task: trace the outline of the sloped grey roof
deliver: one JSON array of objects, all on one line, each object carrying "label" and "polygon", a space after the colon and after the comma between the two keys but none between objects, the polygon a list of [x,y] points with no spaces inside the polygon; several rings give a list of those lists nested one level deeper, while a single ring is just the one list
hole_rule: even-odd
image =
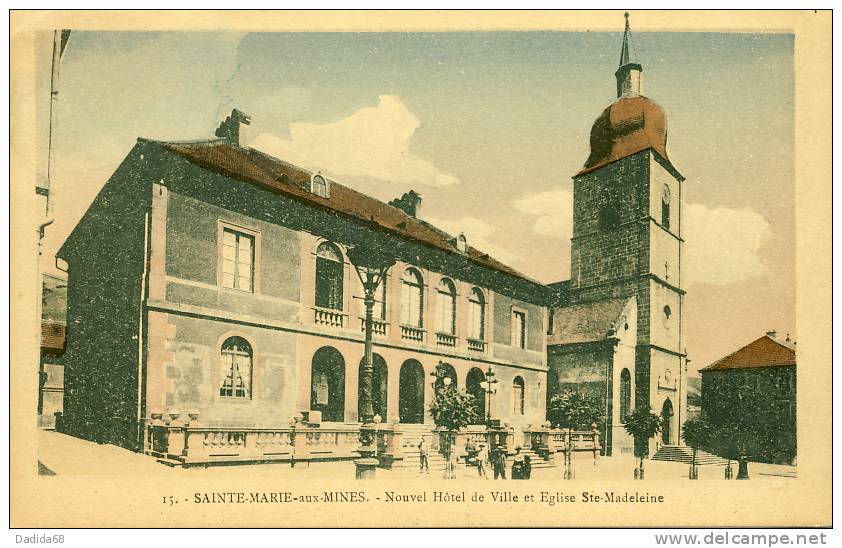
[{"label": "sloped grey roof", "polygon": [[608,336],[612,335],[619,318],[631,297],[598,301],[567,306],[556,310],[553,319],[553,333],[548,340],[548,345],[558,345],[591,342],[605,340]]}]

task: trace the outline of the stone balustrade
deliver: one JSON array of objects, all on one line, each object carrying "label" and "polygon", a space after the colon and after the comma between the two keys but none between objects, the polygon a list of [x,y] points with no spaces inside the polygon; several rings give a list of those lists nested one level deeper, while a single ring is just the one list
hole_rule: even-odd
[{"label": "stone balustrade", "polygon": [[402,339],[417,342],[423,342],[424,338],[425,330],[421,328],[410,326],[405,325],[401,325],[400,327]]},{"label": "stone balustrade", "polygon": [[[376,336],[387,337],[388,333],[388,322],[378,319],[372,319],[372,333]],[[360,318],[361,330],[363,332],[365,332],[365,318]]]},{"label": "stone balustrade", "polygon": [[440,333],[436,333],[436,344],[442,346],[455,347],[457,342],[457,338],[454,334],[442,333],[438,332]]},{"label": "stone balustrade", "polygon": [[466,341],[468,350],[476,352],[485,352],[486,346],[485,341],[476,339],[468,338]]},{"label": "stone balustrade", "polygon": [[313,308],[314,314],[314,324],[332,327],[341,328],[345,327],[347,315],[339,311],[321,308]]},{"label": "stone balustrade", "polygon": [[569,431],[565,429],[548,429],[545,434],[548,448],[552,452],[563,452],[568,445],[568,438],[574,451],[592,451],[601,449],[600,440],[600,434],[598,430],[577,430]]},{"label": "stone balustrade", "polygon": [[[198,426],[197,421],[183,422],[176,420],[166,421],[157,418],[147,421],[145,447],[147,453],[187,465],[229,462],[301,461],[353,459],[358,457],[359,437],[359,427],[352,425],[329,428],[320,428],[307,426],[285,427],[278,429]],[[383,435],[388,447],[391,432],[384,430]]]}]

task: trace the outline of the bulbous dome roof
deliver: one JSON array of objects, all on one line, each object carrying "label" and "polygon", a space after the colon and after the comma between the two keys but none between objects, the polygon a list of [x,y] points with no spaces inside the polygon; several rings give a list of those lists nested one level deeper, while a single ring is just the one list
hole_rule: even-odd
[{"label": "bulbous dome roof", "polygon": [[577,175],[586,174],[615,161],[650,148],[654,150],[671,169],[677,172],[669,160],[666,149],[667,137],[667,127],[666,116],[662,108],[645,96],[634,96],[620,98],[605,109],[593,124],[590,136],[590,154],[583,168]]}]

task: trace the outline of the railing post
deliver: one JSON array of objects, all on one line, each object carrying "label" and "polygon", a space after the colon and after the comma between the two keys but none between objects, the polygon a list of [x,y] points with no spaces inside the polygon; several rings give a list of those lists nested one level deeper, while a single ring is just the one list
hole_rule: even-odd
[{"label": "railing post", "polygon": [[178,419],[181,414],[177,411],[170,411],[168,414],[171,420],[167,430],[167,446],[166,453],[173,456],[180,457],[184,455],[186,451],[185,443],[186,441],[186,427]]}]

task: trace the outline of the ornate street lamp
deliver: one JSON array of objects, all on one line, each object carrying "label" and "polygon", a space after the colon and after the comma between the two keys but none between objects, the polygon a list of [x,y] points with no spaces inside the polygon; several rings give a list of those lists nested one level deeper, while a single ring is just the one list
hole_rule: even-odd
[{"label": "ornate street lamp", "polygon": [[486,424],[489,429],[491,426],[491,408],[492,394],[496,393],[496,387],[494,386],[498,383],[493,369],[490,365],[488,369],[485,373],[485,381],[481,382],[480,385],[486,393],[487,400],[486,411]]},{"label": "ornate street lamp", "polygon": [[355,461],[357,479],[373,479],[378,462],[374,455],[376,451],[376,426],[374,422],[373,396],[373,309],[376,302],[375,296],[377,288],[384,279],[388,270],[395,262],[395,258],[374,246],[356,246],[348,250],[348,256],[358,275],[364,291],[365,319],[364,325],[365,339],[365,348],[360,387],[361,411],[360,446],[358,450],[361,457]]},{"label": "ornate street lamp", "polygon": [[444,363],[440,360],[435,369],[429,375],[435,379],[432,384],[433,393],[436,394],[442,389],[449,386],[452,382],[451,378],[445,370]]}]

